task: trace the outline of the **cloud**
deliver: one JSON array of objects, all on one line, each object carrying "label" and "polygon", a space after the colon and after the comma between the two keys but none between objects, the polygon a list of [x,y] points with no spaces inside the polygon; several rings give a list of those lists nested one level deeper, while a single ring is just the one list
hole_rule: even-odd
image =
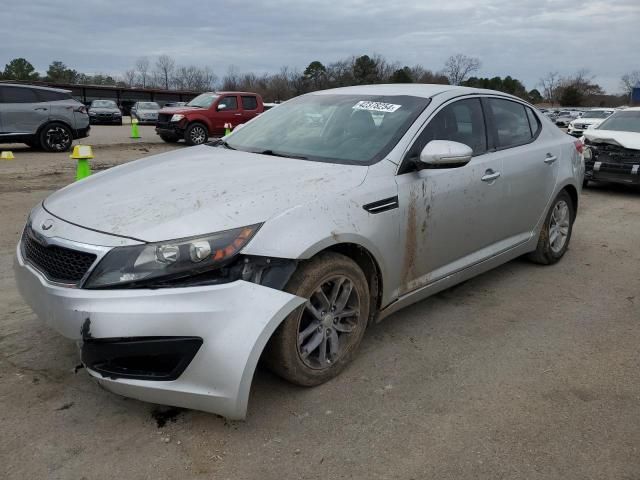
[{"label": "cloud", "polygon": [[522,80],[531,89],[548,70],[569,74],[586,67],[607,90],[617,91],[621,74],[640,67],[632,62],[640,48],[637,26],[640,22],[640,4],[637,0],[583,1],[578,4],[551,0],[474,0],[422,1],[342,0],[338,2],[279,0],[262,3],[228,0],[179,2],[160,1],[36,0],[26,2],[0,0],[0,23],[5,26],[0,53],[0,66],[17,56],[24,56],[43,72],[52,60],[59,60],[82,72],[119,74],[132,67],[137,57],[168,53],[180,64],[208,65],[221,77],[232,64],[241,71],[274,72],[284,65],[301,69],[315,59],[327,63],[352,55],[379,53],[389,60],[409,65],[418,63],[433,70],[440,69],[449,55],[459,52],[479,57],[482,62],[482,75],[512,75]]}]

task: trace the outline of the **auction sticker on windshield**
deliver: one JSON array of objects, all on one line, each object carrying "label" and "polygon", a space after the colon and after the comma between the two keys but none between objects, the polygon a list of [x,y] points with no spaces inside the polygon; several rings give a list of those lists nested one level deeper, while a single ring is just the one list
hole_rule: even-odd
[{"label": "auction sticker on windshield", "polygon": [[376,111],[383,112],[387,112],[392,113],[399,109],[401,105],[369,101],[360,101],[352,107],[353,109],[360,110]]}]

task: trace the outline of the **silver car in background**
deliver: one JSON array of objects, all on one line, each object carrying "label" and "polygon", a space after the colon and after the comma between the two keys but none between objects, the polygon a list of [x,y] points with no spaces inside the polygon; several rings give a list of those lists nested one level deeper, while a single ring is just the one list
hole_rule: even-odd
[{"label": "silver car in background", "polygon": [[20,84],[0,83],[0,143],[24,143],[32,147],[51,152],[61,152],[69,150],[74,139],[88,137],[90,128],[86,106],[80,102],[72,98],[70,91],[52,88]]},{"label": "silver car in background", "polygon": [[143,123],[154,124],[157,122],[158,116],[159,111],[161,108],[158,103],[154,102],[136,102],[132,107],[130,113],[132,119],[137,119],[139,123]]},{"label": "silver car in background", "polygon": [[335,377],[354,357],[367,326],[411,304],[522,255],[544,266],[558,262],[568,249],[584,174],[581,143],[565,134],[526,102],[499,92],[444,85],[397,85],[351,87],[312,93],[290,100],[259,116],[217,142],[149,157],[111,169],[55,192],[31,211],[17,249],[15,269],[19,290],[38,316],[61,334],[79,343],[82,361],[90,375],[112,392],[152,402],[203,410],[234,418],[245,417],[253,374],[260,357],[275,373],[298,385],[315,386]]}]

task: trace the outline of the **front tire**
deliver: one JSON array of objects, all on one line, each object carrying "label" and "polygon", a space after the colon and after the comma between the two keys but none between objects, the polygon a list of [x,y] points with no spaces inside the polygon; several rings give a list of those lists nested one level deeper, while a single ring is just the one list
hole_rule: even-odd
[{"label": "front tire", "polygon": [[552,204],[546,218],[540,234],[536,250],[529,255],[529,259],[535,263],[546,265],[557,263],[567,251],[571,237],[573,225],[575,218],[575,207],[569,194],[564,189],[558,195]]},{"label": "front tire", "polygon": [[200,145],[206,143],[208,139],[208,134],[207,127],[200,123],[191,123],[187,128],[184,135],[185,141],[189,146]]},{"label": "front tire", "polygon": [[73,140],[71,131],[65,124],[54,122],[43,127],[40,133],[40,144],[45,151],[50,152],[64,152],[70,150]]},{"label": "front tire", "polygon": [[370,295],[366,277],[357,264],[349,258],[338,253],[328,252],[319,255],[296,270],[285,288],[287,292],[309,299],[307,303],[290,314],[277,329],[266,348],[265,360],[270,369],[283,378],[295,384],[303,386],[313,386],[321,384],[338,375],[352,360],[363,337],[369,316]]}]

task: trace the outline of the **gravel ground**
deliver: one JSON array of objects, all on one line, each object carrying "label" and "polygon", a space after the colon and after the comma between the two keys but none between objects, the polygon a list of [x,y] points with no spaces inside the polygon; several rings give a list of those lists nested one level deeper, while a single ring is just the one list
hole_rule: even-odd
[{"label": "gravel ground", "polygon": [[[245,479],[315,478],[454,479],[639,479],[640,467],[640,191],[614,186],[596,186],[585,191],[569,252],[558,265],[543,268],[519,259],[396,314],[367,332],[357,359],[341,376],[318,388],[306,389],[291,386],[261,368],[255,376],[247,422],[231,422],[207,413],[171,409],[119,397],[100,389],[83,371],[72,371],[78,363],[75,345],[42,325],[17,294],[11,268],[14,247],[29,209],[53,190],[73,181],[74,166],[67,154],[53,155],[16,147],[14,161],[0,163],[0,425],[0,479],[214,478]],[[93,141],[98,169],[179,146],[130,144],[108,147]],[[91,140],[114,133],[119,127],[95,127]]]}]

